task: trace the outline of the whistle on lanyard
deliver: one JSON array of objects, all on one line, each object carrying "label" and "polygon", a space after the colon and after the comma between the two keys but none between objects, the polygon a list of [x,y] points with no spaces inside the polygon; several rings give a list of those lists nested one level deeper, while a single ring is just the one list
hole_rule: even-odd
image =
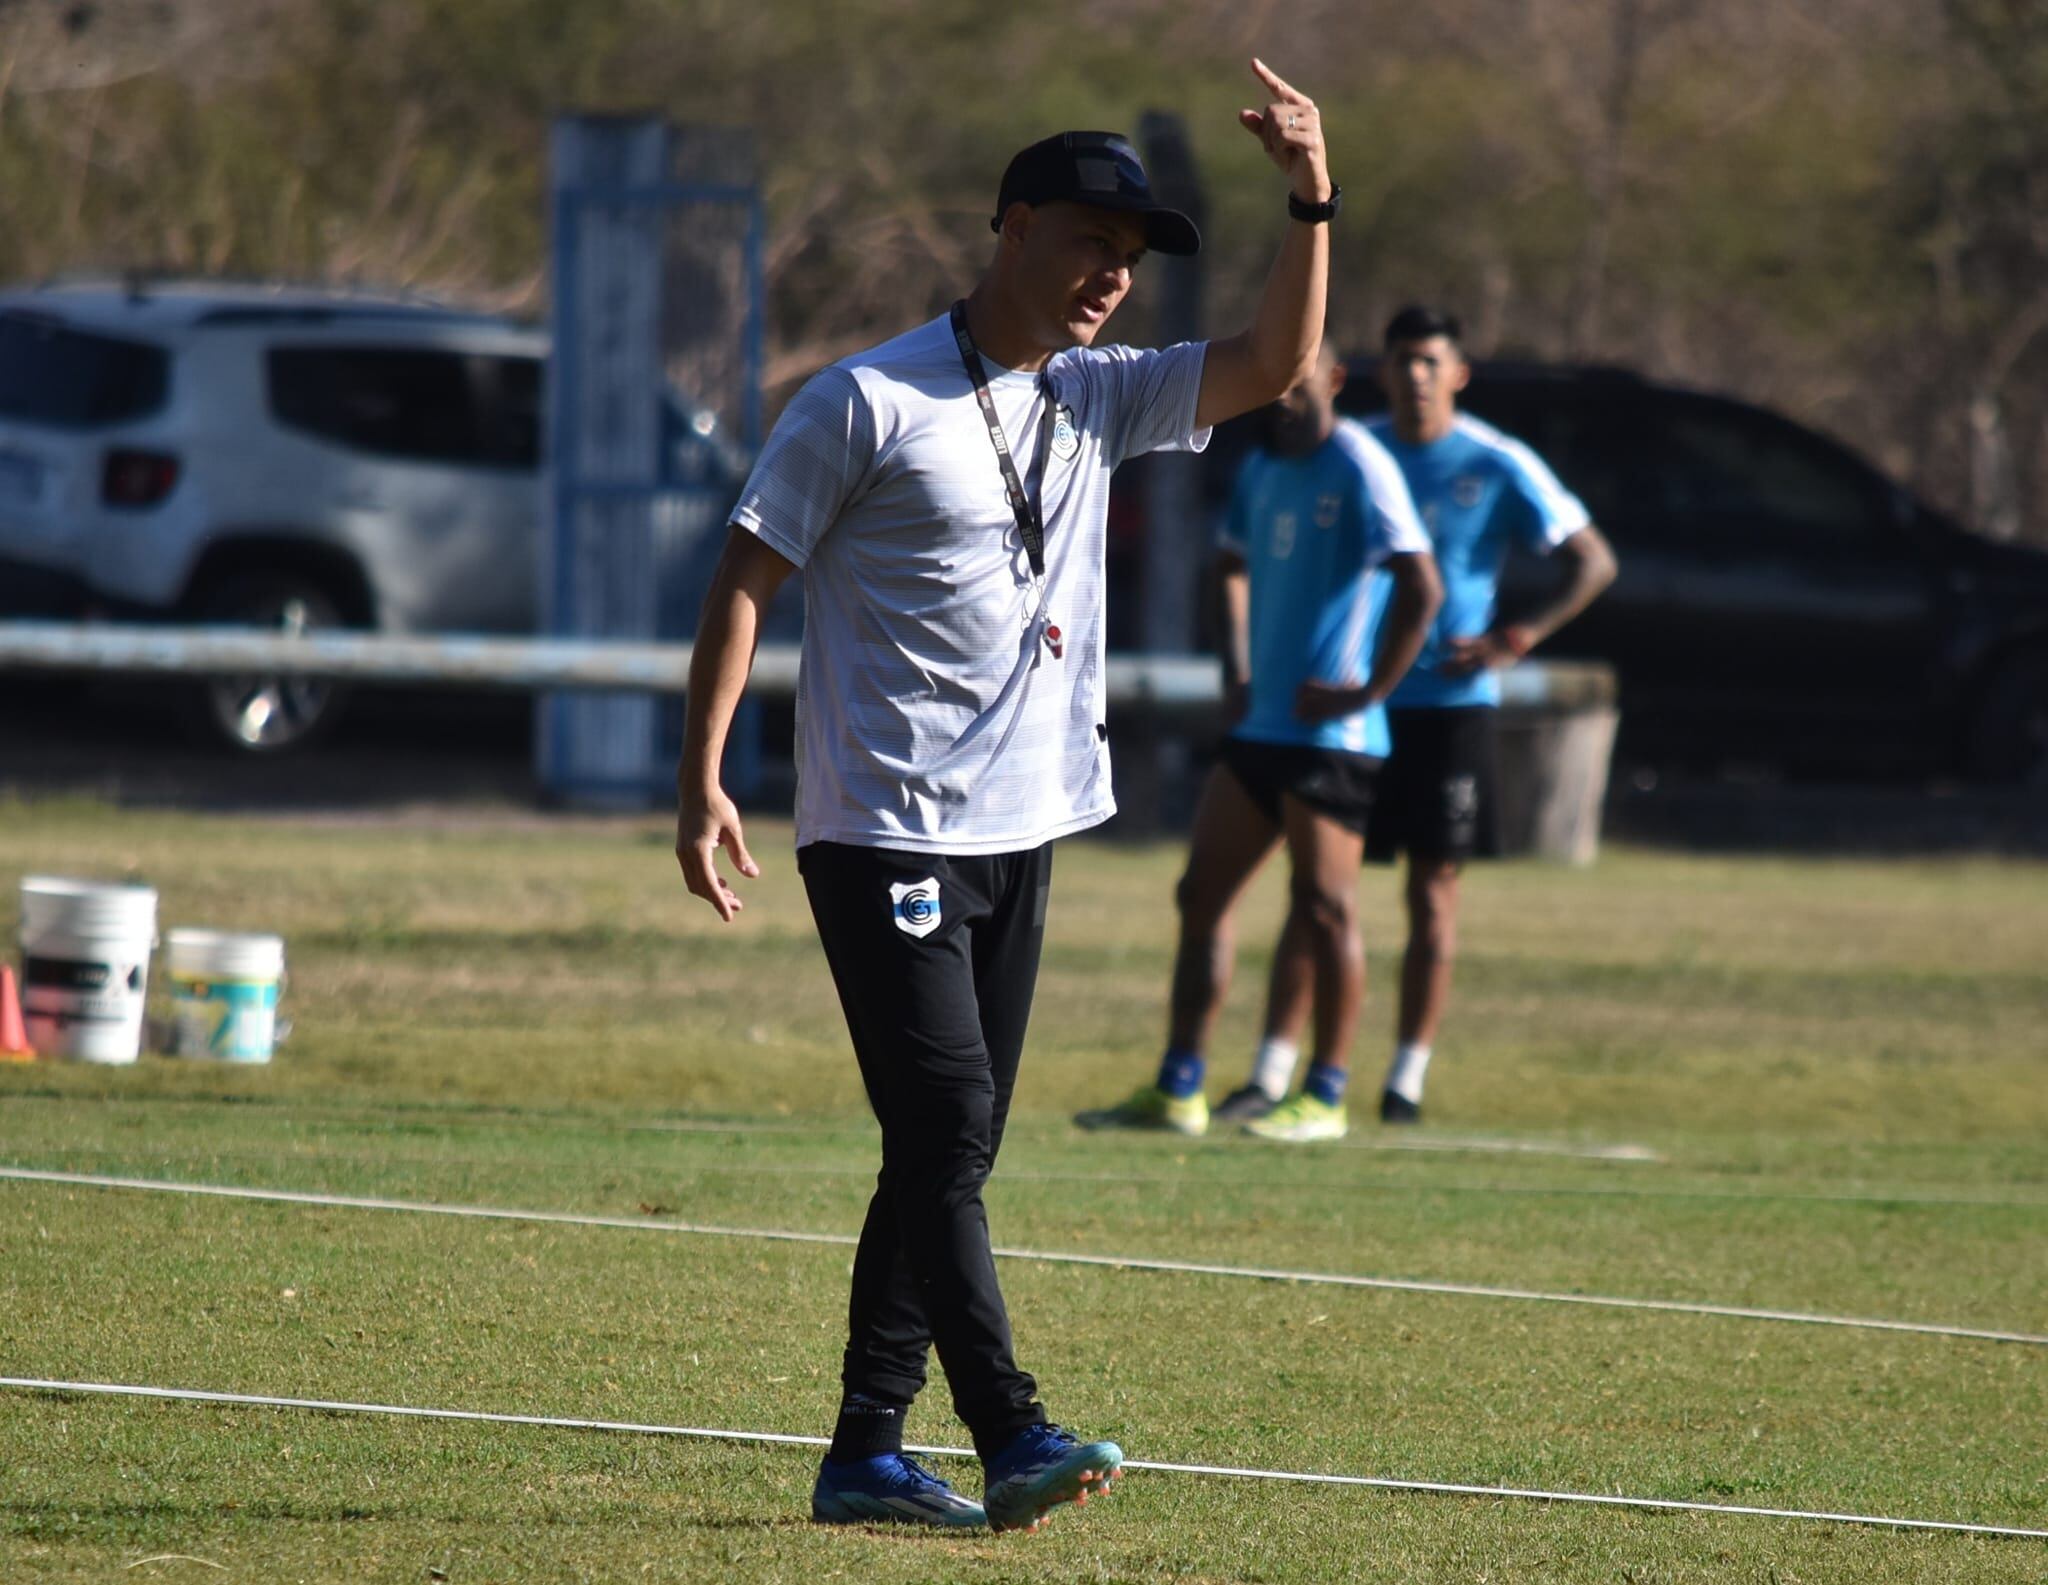
[{"label": "whistle on lanyard", "polygon": [[1042,640],[1054,659],[1064,659],[1064,637],[1060,627],[1049,621],[1042,623],[1041,632]]}]

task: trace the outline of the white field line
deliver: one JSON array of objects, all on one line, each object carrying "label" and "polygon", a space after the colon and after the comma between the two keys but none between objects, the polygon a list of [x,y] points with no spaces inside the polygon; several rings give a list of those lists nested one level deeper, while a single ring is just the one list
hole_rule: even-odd
[{"label": "white field line", "polygon": [[[1646,1187],[1639,1184],[1507,1184],[1408,1179],[1294,1178],[1264,1176],[1070,1172],[1004,1168],[993,1184],[1018,1183],[1170,1188],[1178,1195],[1214,1189],[1267,1189],[1302,1195],[1398,1194],[1402,1196],[1453,1195],[1553,1198],[1583,1197],[1769,1204],[1784,1203],[2048,1211],[2048,1198],[1872,1191],[1821,1192],[1726,1189],[1706,1186]],[[399,1160],[412,1164],[483,1166],[533,1170],[525,1157],[420,1151],[399,1156],[322,1145],[300,1148],[218,1150],[200,1147],[150,1150],[152,1161],[203,1159],[209,1161],[386,1164]],[[800,1163],[745,1164],[717,1161],[672,1165],[667,1169],[682,1177],[803,1177],[857,1180],[872,1184],[875,1165],[837,1166]],[[101,1150],[101,1155],[119,1155],[123,1151]]]},{"label": "white field line", "polygon": [[[1060,1172],[1005,1167],[999,1181],[1172,1187],[1179,1192],[1209,1188],[1271,1188],[1306,1194],[1394,1193],[1569,1197],[1574,1196],[1742,1202],[2048,1210],[2048,1197],[1903,1188],[1826,1191],[1729,1189],[1703,1185],[1646,1187],[1641,1184],[1508,1184],[1401,1180],[1302,1178],[1260,1176]],[[535,1126],[562,1125],[587,1131],[742,1132],[742,1125],[720,1123],[703,1126],[675,1124],[614,1125],[569,1112],[558,1117],[462,1113],[442,1120],[458,1127],[487,1127],[498,1122]],[[873,1180],[873,1164],[844,1167],[791,1163],[754,1166],[723,1162],[684,1168],[694,1174],[837,1177]],[[274,1162],[279,1161],[390,1159],[321,1146],[308,1150],[157,1151],[153,1155]],[[329,1119],[367,1118],[382,1121],[394,1115],[389,1107],[303,1107]],[[1660,1157],[1611,1154],[1595,1160],[1670,1164]],[[527,1166],[527,1161],[493,1157],[465,1157],[470,1164]],[[1392,1151],[1430,1147],[1390,1141],[1378,1147]],[[188,1104],[183,1099],[165,1097],[138,1104]],[[293,1118],[275,1111],[268,1120],[291,1124]],[[744,1131],[780,1131],[773,1124]],[[1639,1147],[1619,1146],[1600,1148],[1632,1152]],[[334,1128],[352,1128],[348,1121],[334,1121]]]},{"label": "white field line", "polygon": [[[1664,1159],[1651,1149],[1637,1144],[1583,1145],[1492,1138],[1429,1135],[1424,1137],[1368,1138],[1354,1136],[1328,1145],[1332,1150],[1443,1153],[1515,1154],[1628,1163],[1661,1163]],[[623,1131],[668,1133],[799,1132],[804,1130],[770,1124],[677,1120],[624,1125]],[[1186,1140],[1186,1145],[1202,1149],[1227,1148],[1268,1149],[1262,1142],[1225,1138],[1213,1140]]]},{"label": "white field line", "polygon": [[[1525,1185],[1413,1180],[1301,1180],[1265,1177],[1060,1172],[1004,1169],[993,1182],[997,1186],[1007,1182],[1172,1188],[1179,1195],[1214,1189],[1270,1189],[1292,1194],[1335,1195],[1386,1193],[1411,1197],[1437,1194],[1522,1197],[1592,1197],[1670,1200],[1703,1200],[1721,1203],[1863,1205],[2048,1211],[2048,1198],[1922,1194],[1913,1193],[1765,1191],[1626,1185]],[[692,1175],[849,1177],[873,1181],[874,1167],[760,1166],[709,1163],[681,1169]],[[277,1153],[250,1153],[254,1160],[304,1159]],[[344,1155],[342,1159],[386,1161],[388,1157]]]},{"label": "white field line", "polygon": [[[1375,1277],[1151,1258],[997,1247],[992,1253],[1002,1258],[1043,1263],[1438,1295],[1562,1304],[1948,1337],[2048,1347],[2048,1335],[1974,1327],[1683,1301],[1567,1293],[1441,1281]],[[856,1235],[690,1223],[667,1219],[448,1204],[316,1192],[193,1183],[0,1166],[0,1181],[32,1182],[351,1209],[623,1229],[700,1236],[846,1246],[858,1245]]]},{"label": "white field line", "polygon": [[[2048,1541],[2048,1530],[1904,1517],[1710,1503],[1592,1493],[1132,1459],[1125,1462],[1124,1469],[1208,1477],[1370,1488],[1379,1490],[1807,1521]],[[64,1381],[0,1376],[0,1388],[36,1393],[130,1397],[244,1407],[293,1409],[328,1413],[486,1423],[761,1444],[813,1447],[830,1446],[825,1437],[755,1431],[314,1399],[127,1384]],[[972,1459],[972,1450],[917,1444],[905,1450],[916,1454]]]},{"label": "white field line", "polygon": [[[1630,1143],[1607,1145],[1572,1145],[1549,1142],[1477,1137],[1431,1135],[1411,1137],[1350,1137],[1335,1148],[1370,1151],[1516,1154],[1629,1163],[1661,1164],[1664,1158],[1647,1146]],[[1228,1142],[1245,1148],[1260,1148],[1250,1139]]]},{"label": "white field line", "polygon": [[[308,1114],[330,1119],[402,1120],[451,1127],[533,1126],[570,1128],[599,1133],[630,1132],[725,1135],[782,1134],[809,1137],[876,1138],[873,1124],[807,1124],[758,1120],[672,1120],[644,1123],[621,1123],[588,1113],[333,1104],[285,1098],[240,1113],[287,1120]],[[1626,1185],[1582,1186],[1289,1182],[1279,1179],[1213,1177],[1191,1185],[1299,1187],[1304,1192],[1374,1191],[1691,1198],[1740,1201],[1977,1207],[2031,1210],[2048,1209],[2048,1198],[1883,1188],[1830,1193],[1692,1188],[1645,1189]],[[1537,1155],[1627,1164],[1672,1164],[1649,1147],[1631,1144],[1573,1146],[1539,1141],[1446,1137],[1370,1139],[1355,1136],[1327,1148],[1395,1153],[1464,1152]],[[1168,1183],[1183,1187],[1184,1179],[1127,1175],[1060,1174],[1005,1170],[1003,1177],[1044,1181]],[[141,1099],[115,1098],[98,1104],[137,1107],[218,1107],[213,1098],[158,1096]],[[873,1167],[748,1168],[724,1165],[717,1170],[775,1172],[873,1177]],[[1270,1148],[1255,1140],[1207,1139],[1177,1142],[1196,1149],[1239,1148],[1256,1151]],[[33,1095],[13,1099],[77,1102],[73,1096]],[[282,1159],[274,1155],[242,1154],[252,1159]]]},{"label": "white field line", "polygon": [[[875,1137],[873,1120],[844,1123],[757,1119],[674,1119],[628,1123],[577,1112],[539,1113],[511,1108],[458,1111],[428,1107],[339,1106],[285,1099],[272,1104],[295,1113],[313,1112],[329,1116],[397,1117],[442,1125],[576,1126],[603,1132],[726,1135],[774,1134],[804,1137]],[[1632,1143],[1575,1145],[1559,1142],[1429,1134],[1418,1137],[1351,1137],[1328,1146],[1335,1150],[1435,1153],[1517,1154],[1639,1164],[1661,1164],[1665,1159],[1648,1147]],[[1198,1148],[1269,1148],[1255,1141],[1223,1138],[1179,1142]],[[154,1097],[134,1105],[210,1105],[204,1098]]]}]

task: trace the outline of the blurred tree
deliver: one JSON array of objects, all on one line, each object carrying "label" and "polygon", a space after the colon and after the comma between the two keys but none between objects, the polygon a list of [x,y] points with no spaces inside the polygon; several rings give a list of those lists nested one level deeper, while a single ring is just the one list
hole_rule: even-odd
[{"label": "blurred tree", "polygon": [[1934,315],[1950,368],[1937,433],[1951,446],[1966,449],[1965,490],[1970,516],[1985,532],[2008,539],[2042,523],[2027,524],[2028,507],[2048,490],[2048,461],[2040,454],[2048,433],[2048,122],[2048,11],[2028,0],[1943,0],[1941,11],[1949,39],[1944,125],[1913,173],[1926,250],[1932,263]]},{"label": "blurred tree", "polygon": [[[544,132],[558,109],[636,110],[755,128],[770,211],[770,376],[776,398],[819,364],[944,305],[986,257],[994,183],[1010,151],[1061,125],[1131,127],[1149,106],[1185,117],[1210,188],[1209,305],[1219,329],[1242,319],[1262,280],[1277,228],[1278,192],[1259,150],[1233,120],[1253,88],[1242,58],[1256,51],[1323,103],[1347,207],[1339,232],[1332,334],[1362,346],[1403,299],[1439,298],[1464,311],[1475,350],[1610,361],[1759,399],[1839,433],[1985,529],[2048,540],[2048,12],[2040,0],[1381,0],[1069,0],[1018,9],[947,0],[372,0],[0,0],[0,276],[143,267],[398,283],[526,312],[545,307]],[[1118,330],[1148,336],[1142,289]]]}]

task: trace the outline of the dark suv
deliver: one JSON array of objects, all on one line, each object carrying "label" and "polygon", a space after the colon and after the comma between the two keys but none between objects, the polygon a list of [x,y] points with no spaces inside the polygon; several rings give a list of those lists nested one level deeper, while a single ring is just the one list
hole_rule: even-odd
[{"label": "dark suv", "polygon": [[[1545,656],[1606,660],[1620,675],[1623,754],[1631,760],[1706,768],[1753,764],[1813,775],[1967,774],[1995,780],[2048,779],[2048,554],[1991,542],[1961,530],[1838,444],[1761,408],[1605,370],[1500,363],[1477,365],[1462,405],[1535,448],[1588,507],[1617,550],[1621,575],[1602,600],[1543,647]],[[1362,417],[1382,404],[1371,359],[1352,365],[1342,405]],[[1540,589],[1544,567],[1516,558],[1504,580],[1502,602],[1510,611]]]}]

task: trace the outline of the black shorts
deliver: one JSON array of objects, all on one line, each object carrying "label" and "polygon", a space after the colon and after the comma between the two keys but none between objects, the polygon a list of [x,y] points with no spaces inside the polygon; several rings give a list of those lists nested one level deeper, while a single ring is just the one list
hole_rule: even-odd
[{"label": "black shorts", "polygon": [[1328,816],[1356,834],[1364,834],[1375,799],[1375,784],[1383,762],[1372,756],[1304,745],[1273,743],[1230,737],[1224,740],[1219,757],[1265,816],[1277,826],[1282,825],[1282,797],[1290,794],[1314,811]]},{"label": "black shorts", "polygon": [[1381,776],[1377,806],[1367,842],[1366,857],[1369,862],[1390,863],[1404,850],[1415,860],[1456,862],[1496,856],[1500,852],[1496,783],[1496,709],[1485,706],[1474,707],[1398,709],[1387,712],[1394,747]]}]

